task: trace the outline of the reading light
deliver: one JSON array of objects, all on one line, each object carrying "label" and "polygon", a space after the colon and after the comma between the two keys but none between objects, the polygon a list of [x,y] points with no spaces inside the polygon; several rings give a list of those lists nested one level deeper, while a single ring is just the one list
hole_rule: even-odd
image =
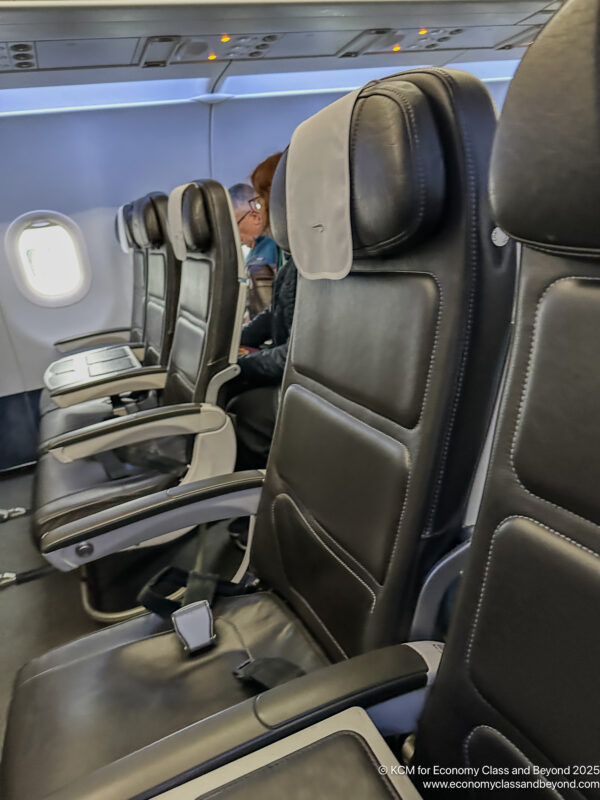
[{"label": "reading light", "polygon": [[393,52],[397,52],[401,51],[402,48],[400,44],[395,44],[392,49]]},{"label": "reading light", "polygon": [[217,59],[217,55],[214,53],[210,53],[208,56],[208,60],[215,60]]},{"label": "reading light", "polygon": [[220,41],[223,43],[226,43],[230,41],[231,39],[231,37],[227,34],[223,34],[221,37]]},{"label": "reading light", "polygon": [[420,28],[418,32],[419,35],[424,35],[428,33],[428,29],[426,28]]}]

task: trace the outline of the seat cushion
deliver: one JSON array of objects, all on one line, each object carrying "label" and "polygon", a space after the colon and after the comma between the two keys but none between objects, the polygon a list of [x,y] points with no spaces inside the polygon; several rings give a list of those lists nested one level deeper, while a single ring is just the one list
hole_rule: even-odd
[{"label": "seat cushion", "polygon": [[132,499],[176,485],[186,468],[188,443],[188,436],[162,439],[67,463],[59,462],[50,452],[41,456],[38,462],[35,481],[33,527],[34,539],[39,542],[45,532],[67,522]]},{"label": "seat cushion", "polygon": [[250,657],[284,657],[309,672],[326,665],[328,660],[287,606],[269,592],[219,599],[214,606],[216,646],[194,657],[187,657],[179,640],[158,618],[148,615],[90,635],[58,649],[26,665],[18,675],[9,715],[0,783],[0,795],[6,800],[40,800],[72,781],[195,722],[253,696],[258,691],[234,678],[232,670]]},{"label": "seat cushion", "polygon": [[44,408],[41,414],[40,421],[39,442],[41,444],[56,436],[82,428],[88,425],[94,424],[113,417],[113,408],[109,398],[104,398],[88,401],[64,408],[57,406],[48,395],[47,402],[43,402],[44,390],[40,402],[40,409]]},{"label": "seat cushion", "polygon": [[[110,398],[101,398],[80,403],[64,408],[59,407],[52,399],[48,391],[44,389],[41,393],[40,402],[40,422],[39,441],[41,445],[56,436],[83,428],[83,427],[115,417],[114,408]],[[143,399],[138,397],[134,399],[127,395],[122,396],[123,404],[123,410],[129,413],[155,408],[159,403],[154,392],[144,393]]]}]

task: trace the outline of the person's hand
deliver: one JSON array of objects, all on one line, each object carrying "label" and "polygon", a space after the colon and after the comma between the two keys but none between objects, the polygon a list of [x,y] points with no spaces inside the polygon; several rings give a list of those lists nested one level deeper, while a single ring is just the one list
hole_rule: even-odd
[{"label": "person's hand", "polygon": [[238,356],[243,356],[248,355],[252,353],[258,352],[258,348],[256,348],[245,346],[239,346],[238,351]]}]

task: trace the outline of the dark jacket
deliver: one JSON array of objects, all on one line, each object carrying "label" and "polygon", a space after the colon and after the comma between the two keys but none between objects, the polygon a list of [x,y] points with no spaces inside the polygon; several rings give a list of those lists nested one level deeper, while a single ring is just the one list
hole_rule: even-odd
[{"label": "dark jacket", "polygon": [[241,345],[251,347],[259,347],[271,338],[273,345],[258,352],[240,357],[238,361],[241,369],[240,377],[258,385],[277,384],[282,380],[293,319],[297,280],[297,270],[290,256],[279,270],[274,280],[271,306],[263,311],[242,328]]}]

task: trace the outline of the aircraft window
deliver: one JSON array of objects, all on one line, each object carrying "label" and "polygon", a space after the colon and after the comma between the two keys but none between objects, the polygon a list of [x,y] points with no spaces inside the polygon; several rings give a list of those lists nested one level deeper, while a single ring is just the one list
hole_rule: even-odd
[{"label": "aircraft window", "polygon": [[78,227],[71,219],[55,212],[33,212],[20,217],[12,223],[7,234],[7,242],[11,262],[19,287],[28,298],[37,304],[55,306],[73,304],[87,293],[90,283],[90,273],[82,235]]}]

